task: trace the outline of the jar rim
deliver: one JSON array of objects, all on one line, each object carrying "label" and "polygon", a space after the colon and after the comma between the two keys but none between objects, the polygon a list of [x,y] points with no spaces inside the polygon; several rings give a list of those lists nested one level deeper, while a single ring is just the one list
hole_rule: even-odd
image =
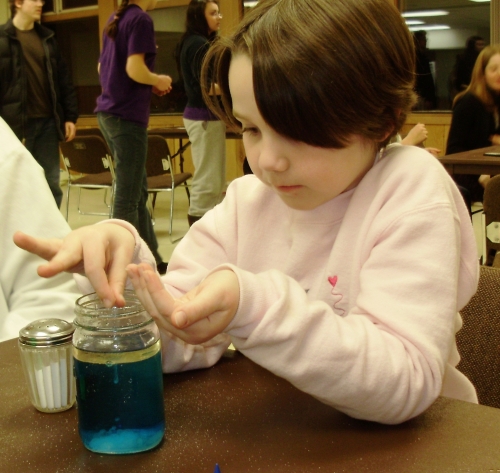
[{"label": "jar rim", "polygon": [[101,318],[106,317],[115,318],[123,316],[129,317],[145,311],[144,307],[133,290],[124,290],[124,297],[126,302],[125,306],[121,307],[114,306],[110,308],[104,306],[102,301],[95,292],[79,297],[75,303],[75,314],[90,317],[97,317]]}]

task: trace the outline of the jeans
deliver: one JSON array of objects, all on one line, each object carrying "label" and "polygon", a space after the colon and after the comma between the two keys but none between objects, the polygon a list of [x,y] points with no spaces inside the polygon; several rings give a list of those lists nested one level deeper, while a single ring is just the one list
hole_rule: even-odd
[{"label": "jeans", "polygon": [[112,214],[113,218],[121,219],[129,222],[137,229],[140,236],[145,241],[152,252],[157,263],[163,262],[158,252],[158,244],[147,205],[148,196],[145,164],[147,155],[147,129],[127,120],[102,112],[97,112],[99,126],[112,153],[115,168],[116,184]]},{"label": "jeans", "polygon": [[60,187],[60,168],[59,145],[59,134],[57,129],[55,120],[51,117],[45,117],[43,118],[29,118],[27,124],[26,130],[25,145],[27,149],[44,170],[46,179],[58,207],[61,206],[63,195],[62,189]]}]

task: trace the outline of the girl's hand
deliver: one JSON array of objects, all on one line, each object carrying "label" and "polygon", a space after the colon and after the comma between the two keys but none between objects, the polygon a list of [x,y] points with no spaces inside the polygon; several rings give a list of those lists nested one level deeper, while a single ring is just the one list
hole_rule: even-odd
[{"label": "girl's hand", "polygon": [[433,156],[438,157],[438,156],[441,151],[442,150],[435,148],[431,147],[427,147],[424,149],[433,155]]},{"label": "girl's hand", "polygon": [[190,344],[199,344],[207,341],[224,331],[234,317],[239,305],[239,284],[236,275],[230,270],[221,270],[211,274],[197,286],[179,299],[175,300],[165,289],[157,273],[144,263],[140,265],[129,265],[127,269],[128,275],[134,286],[135,291],[145,308],[157,323],[159,327],[169,332]]},{"label": "girl's hand", "polygon": [[424,124],[418,123],[408,132],[407,136],[403,139],[401,143],[406,145],[410,145],[417,146],[423,143],[427,139],[428,132]]},{"label": "girl's hand", "polygon": [[154,94],[161,97],[162,96],[166,95],[169,92],[165,91],[161,91],[157,88],[154,85],[152,89],[152,90]]},{"label": "girl's hand", "polygon": [[135,246],[134,236],[126,229],[116,224],[108,223],[79,228],[72,232],[63,239],[52,239],[36,238],[20,232],[16,232],[13,239],[17,246],[39,256],[49,262],[38,267],[38,274],[42,277],[49,278],[63,271],[72,272],[77,272],[83,269],[90,282],[106,307],[123,306],[125,302],[123,296],[123,292],[127,275],[125,269],[132,259]]},{"label": "girl's hand", "polygon": [[172,78],[170,76],[166,75],[157,75],[158,79],[156,83],[157,84],[154,84],[155,89],[161,92],[170,92],[172,88],[171,86],[172,82]]},{"label": "girl's hand", "polygon": [[490,136],[490,141],[492,144],[493,145],[500,145],[500,135],[496,134]]}]

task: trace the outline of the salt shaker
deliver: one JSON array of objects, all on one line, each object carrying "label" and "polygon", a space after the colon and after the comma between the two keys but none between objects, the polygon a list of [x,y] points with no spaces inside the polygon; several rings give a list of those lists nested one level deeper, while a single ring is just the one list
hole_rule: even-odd
[{"label": "salt shaker", "polygon": [[106,308],[95,293],[78,298],[75,307],[75,331],[73,339],[74,369],[76,379],[79,427],[79,434],[86,448],[97,453],[116,454],[131,454],[152,449],[160,443],[164,436],[165,426],[163,395],[163,379],[159,330],[151,317],[145,310],[133,291],[124,291],[125,307]]},{"label": "salt shaker", "polygon": [[28,385],[30,399],[35,408],[41,412],[52,413],[63,411],[72,407],[75,402],[75,383],[73,373],[72,338],[74,330],[73,324],[60,319],[40,319],[29,324],[20,330],[18,343],[23,369]]}]

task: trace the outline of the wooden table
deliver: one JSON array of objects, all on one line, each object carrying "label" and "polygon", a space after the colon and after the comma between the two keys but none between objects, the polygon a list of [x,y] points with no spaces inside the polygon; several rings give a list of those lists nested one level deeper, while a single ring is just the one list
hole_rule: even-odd
[{"label": "wooden table", "polygon": [[76,408],[57,414],[42,414],[30,405],[20,363],[16,339],[0,343],[0,471],[8,473],[129,473],[212,473],[217,462],[222,473],[270,473],[347,472],[422,473],[497,472],[500,468],[500,410],[440,397],[422,416],[397,426],[388,426],[353,419],[317,401],[250,361],[238,352],[230,352],[214,368],[164,376],[164,390],[167,428],[164,440],[157,449],[140,454],[120,456],[95,454],[85,449],[78,436]]},{"label": "wooden table", "polygon": [[[180,171],[183,172],[184,152],[190,145],[189,137],[185,128],[186,127],[177,127],[148,128],[148,134],[153,135],[159,135],[167,139],[177,139],[179,143],[177,150],[171,157],[174,159],[179,156]],[[228,131],[226,133],[226,139],[242,139],[242,134]]]},{"label": "wooden table", "polygon": [[484,152],[500,152],[500,146],[492,146],[484,148],[447,155],[442,157],[438,157],[439,160],[450,174],[469,174],[482,175],[480,174],[493,175],[500,174],[500,157],[488,156],[484,156]]}]

